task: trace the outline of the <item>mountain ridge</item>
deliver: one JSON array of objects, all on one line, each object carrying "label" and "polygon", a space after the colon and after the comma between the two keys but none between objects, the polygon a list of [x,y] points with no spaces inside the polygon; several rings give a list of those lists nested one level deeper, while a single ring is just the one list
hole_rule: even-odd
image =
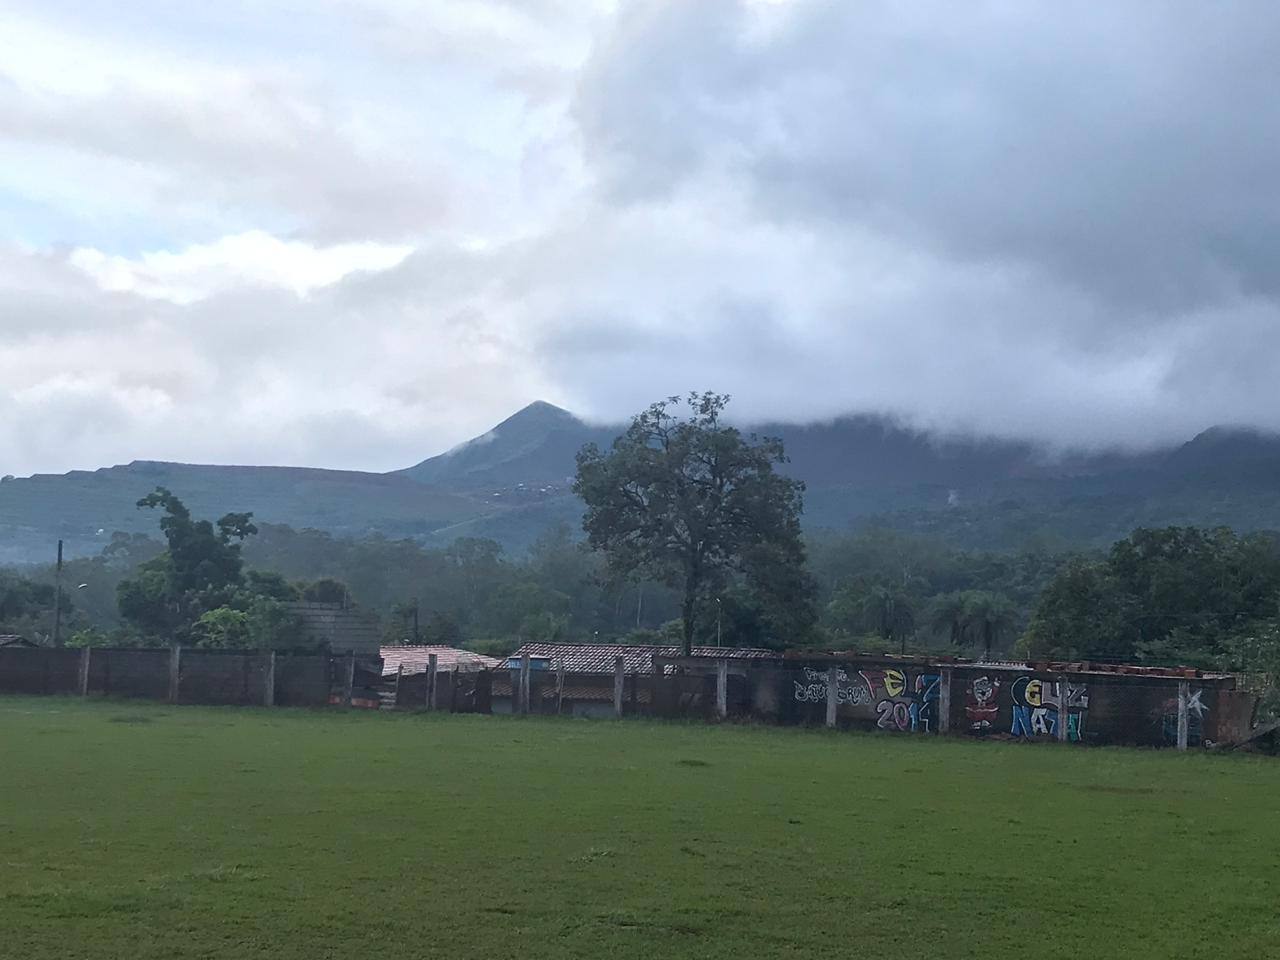
[{"label": "mountain ridge", "polygon": [[[1180,444],[1138,455],[1114,451],[1051,457],[1030,441],[940,436],[866,413],[808,425],[758,424],[743,431],[782,436],[790,461],[783,469],[807,482],[806,526],[841,529],[873,520],[975,546],[996,546],[1041,533],[1068,545],[1099,545],[1139,524],[1173,522],[1226,523],[1247,529],[1280,524],[1280,436],[1253,428],[1213,427]],[[339,536],[385,535],[435,542],[458,535],[490,536],[517,550],[552,523],[574,522],[582,509],[571,491],[575,452],[587,441],[607,445],[626,425],[593,425],[554,405],[540,401],[523,408],[479,436],[411,466],[383,473],[295,466],[211,465],[142,460],[104,468],[5,479],[0,485],[0,563],[45,560],[57,539],[65,539],[72,554],[96,552],[113,530],[156,533],[155,516],[135,508],[136,500],[160,484],[174,490],[198,515],[215,516],[234,510],[251,510],[260,521],[325,530]]]}]

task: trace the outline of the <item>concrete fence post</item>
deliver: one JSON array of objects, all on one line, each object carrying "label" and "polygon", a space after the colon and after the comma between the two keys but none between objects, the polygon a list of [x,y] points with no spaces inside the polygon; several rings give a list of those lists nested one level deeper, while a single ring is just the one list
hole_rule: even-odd
[{"label": "concrete fence post", "polygon": [[838,700],[838,668],[833,665],[828,668],[827,675],[826,704],[826,726],[833,729],[836,725]]},{"label": "concrete fence post", "polygon": [[727,718],[727,691],[728,663],[727,659],[721,659],[716,662],[716,716],[722,720]]},{"label": "concrete fence post", "polygon": [[1188,681],[1179,681],[1178,687],[1177,724],[1177,750],[1184,751],[1188,749],[1189,733],[1189,705],[1190,693]]},{"label": "concrete fence post", "polygon": [[1069,738],[1069,704],[1068,681],[1066,675],[1060,675],[1057,680],[1059,693],[1059,712],[1056,732],[1058,741],[1065,744]]},{"label": "concrete fence post", "polygon": [[659,653],[654,653],[651,657],[651,671],[650,708],[654,715],[663,716],[666,712],[665,693],[666,689],[665,684],[664,664]]},{"label": "concrete fence post", "polygon": [[78,687],[80,696],[87,697],[89,690],[89,682],[92,648],[87,646],[82,649],[80,656],[78,679]]},{"label": "concrete fence post", "polygon": [[617,655],[614,662],[614,688],[613,695],[615,716],[620,719],[623,715],[623,707],[625,676],[625,658],[621,655]]},{"label": "concrete fence post", "polygon": [[348,652],[344,681],[342,700],[343,705],[347,707],[351,707],[353,702],[355,667],[356,663],[356,656],[354,650]]},{"label": "concrete fence post", "polygon": [[427,709],[433,711],[437,709],[438,654],[428,654],[427,674],[426,681],[427,685],[426,702]]},{"label": "concrete fence post", "polygon": [[170,653],[168,687],[168,702],[177,704],[180,694],[181,656],[181,645],[174,645],[171,649]]},{"label": "concrete fence post", "polygon": [[953,671],[951,667],[943,667],[940,672],[938,707],[937,729],[939,733],[945,735],[950,733]]},{"label": "concrete fence post", "polygon": [[519,690],[517,698],[518,706],[518,711],[522,716],[529,712],[530,702],[530,687],[531,657],[528,653],[521,657],[519,677]]},{"label": "concrete fence post", "polygon": [[263,684],[263,705],[267,707],[273,707],[275,702],[276,651],[270,651],[267,656]]}]

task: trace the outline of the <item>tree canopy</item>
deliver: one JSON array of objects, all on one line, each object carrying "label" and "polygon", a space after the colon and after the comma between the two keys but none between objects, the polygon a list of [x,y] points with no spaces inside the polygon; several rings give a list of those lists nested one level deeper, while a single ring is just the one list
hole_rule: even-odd
[{"label": "tree canopy", "polygon": [[1115,544],[1102,560],[1075,559],[1048,585],[1039,600],[1024,641],[1031,654],[1154,662],[1216,663],[1231,647],[1234,634],[1255,630],[1258,621],[1275,620],[1280,592],[1280,548],[1274,535],[1260,534],[1241,536],[1226,528],[1169,527],[1161,529],[1139,529]]},{"label": "tree canopy", "polygon": [[605,554],[612,573],[623,578],[656,580],[679,592],[684,651],[691,651],[700,610],[705,618],[716,598],[736,578],[744,579],[761,602],[764,616],[789,633],[776,635],[776,642],[794,641],[813,626],[812,584],[806,570],[804,544],[800,535],[803,483],[777,473],[774,466],[787,462],[781,440],[748,438],[720,420],[729,398],[711,392],[688,396],[686,417],[677,416],[677,396],[654,404],[636,417],[607,453],[590,443],[578,453],[575,490],[587,505],[583,523],[591,547]]}]

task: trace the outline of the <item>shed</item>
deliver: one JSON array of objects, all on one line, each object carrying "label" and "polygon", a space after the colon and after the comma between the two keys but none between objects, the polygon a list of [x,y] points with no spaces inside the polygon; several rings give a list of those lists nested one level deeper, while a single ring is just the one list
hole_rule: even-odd
[{"label": "shed", "polygon": [[[643,681],[652,676],[654,658],[679,658],[683,649],[675,645],[538,643],[528,643],[501,662],[493,677],[491,692],[493,713],[511,713],[514,708],[513,692],[523,657],[528,656],[534,680],[530,686],[531,709],[537,712],[556,712],[556,702],[560,703],[562,712],[582,716],[612,716],[616,657],[623,657],[624,701],[634,710],[648,710],[652,703],[652,684]],[[780,654],[768,649],[694,646],[692,654],[699,658],[753,661],[775,660]],[[563,669],[564,683],[557,695],[557,678]]]},{"label": "shed", "polygon": [[500,659],[445,645],[398,645],[381,647],[384,676],[394,676],[403,668],[403,675],[408,676],[427,672],[430,655],[437,656],[437,669],[442,672],[455,672],[470,673],[496,668],[502,663]]}]

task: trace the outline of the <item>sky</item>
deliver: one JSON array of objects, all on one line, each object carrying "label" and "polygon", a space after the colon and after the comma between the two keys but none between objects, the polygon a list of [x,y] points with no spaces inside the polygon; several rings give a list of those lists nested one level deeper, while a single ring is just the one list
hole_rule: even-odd
[{"label": "sky", "polygon": [[1215,423],[1280,429],[1280,8],[1267,3],[810,2],[806,0],[491,0],[351,0],[179,2],[172,0],[0,0],[0,473],[64,472],[142,459],[396,469],[448,448],[540,398],[597,421],[618,421],[669,393],[728,392],[738,419],[804,422],[875,411],[930,430],[1030,438],[1054,447],[1149,446],[1178,442]]}]

